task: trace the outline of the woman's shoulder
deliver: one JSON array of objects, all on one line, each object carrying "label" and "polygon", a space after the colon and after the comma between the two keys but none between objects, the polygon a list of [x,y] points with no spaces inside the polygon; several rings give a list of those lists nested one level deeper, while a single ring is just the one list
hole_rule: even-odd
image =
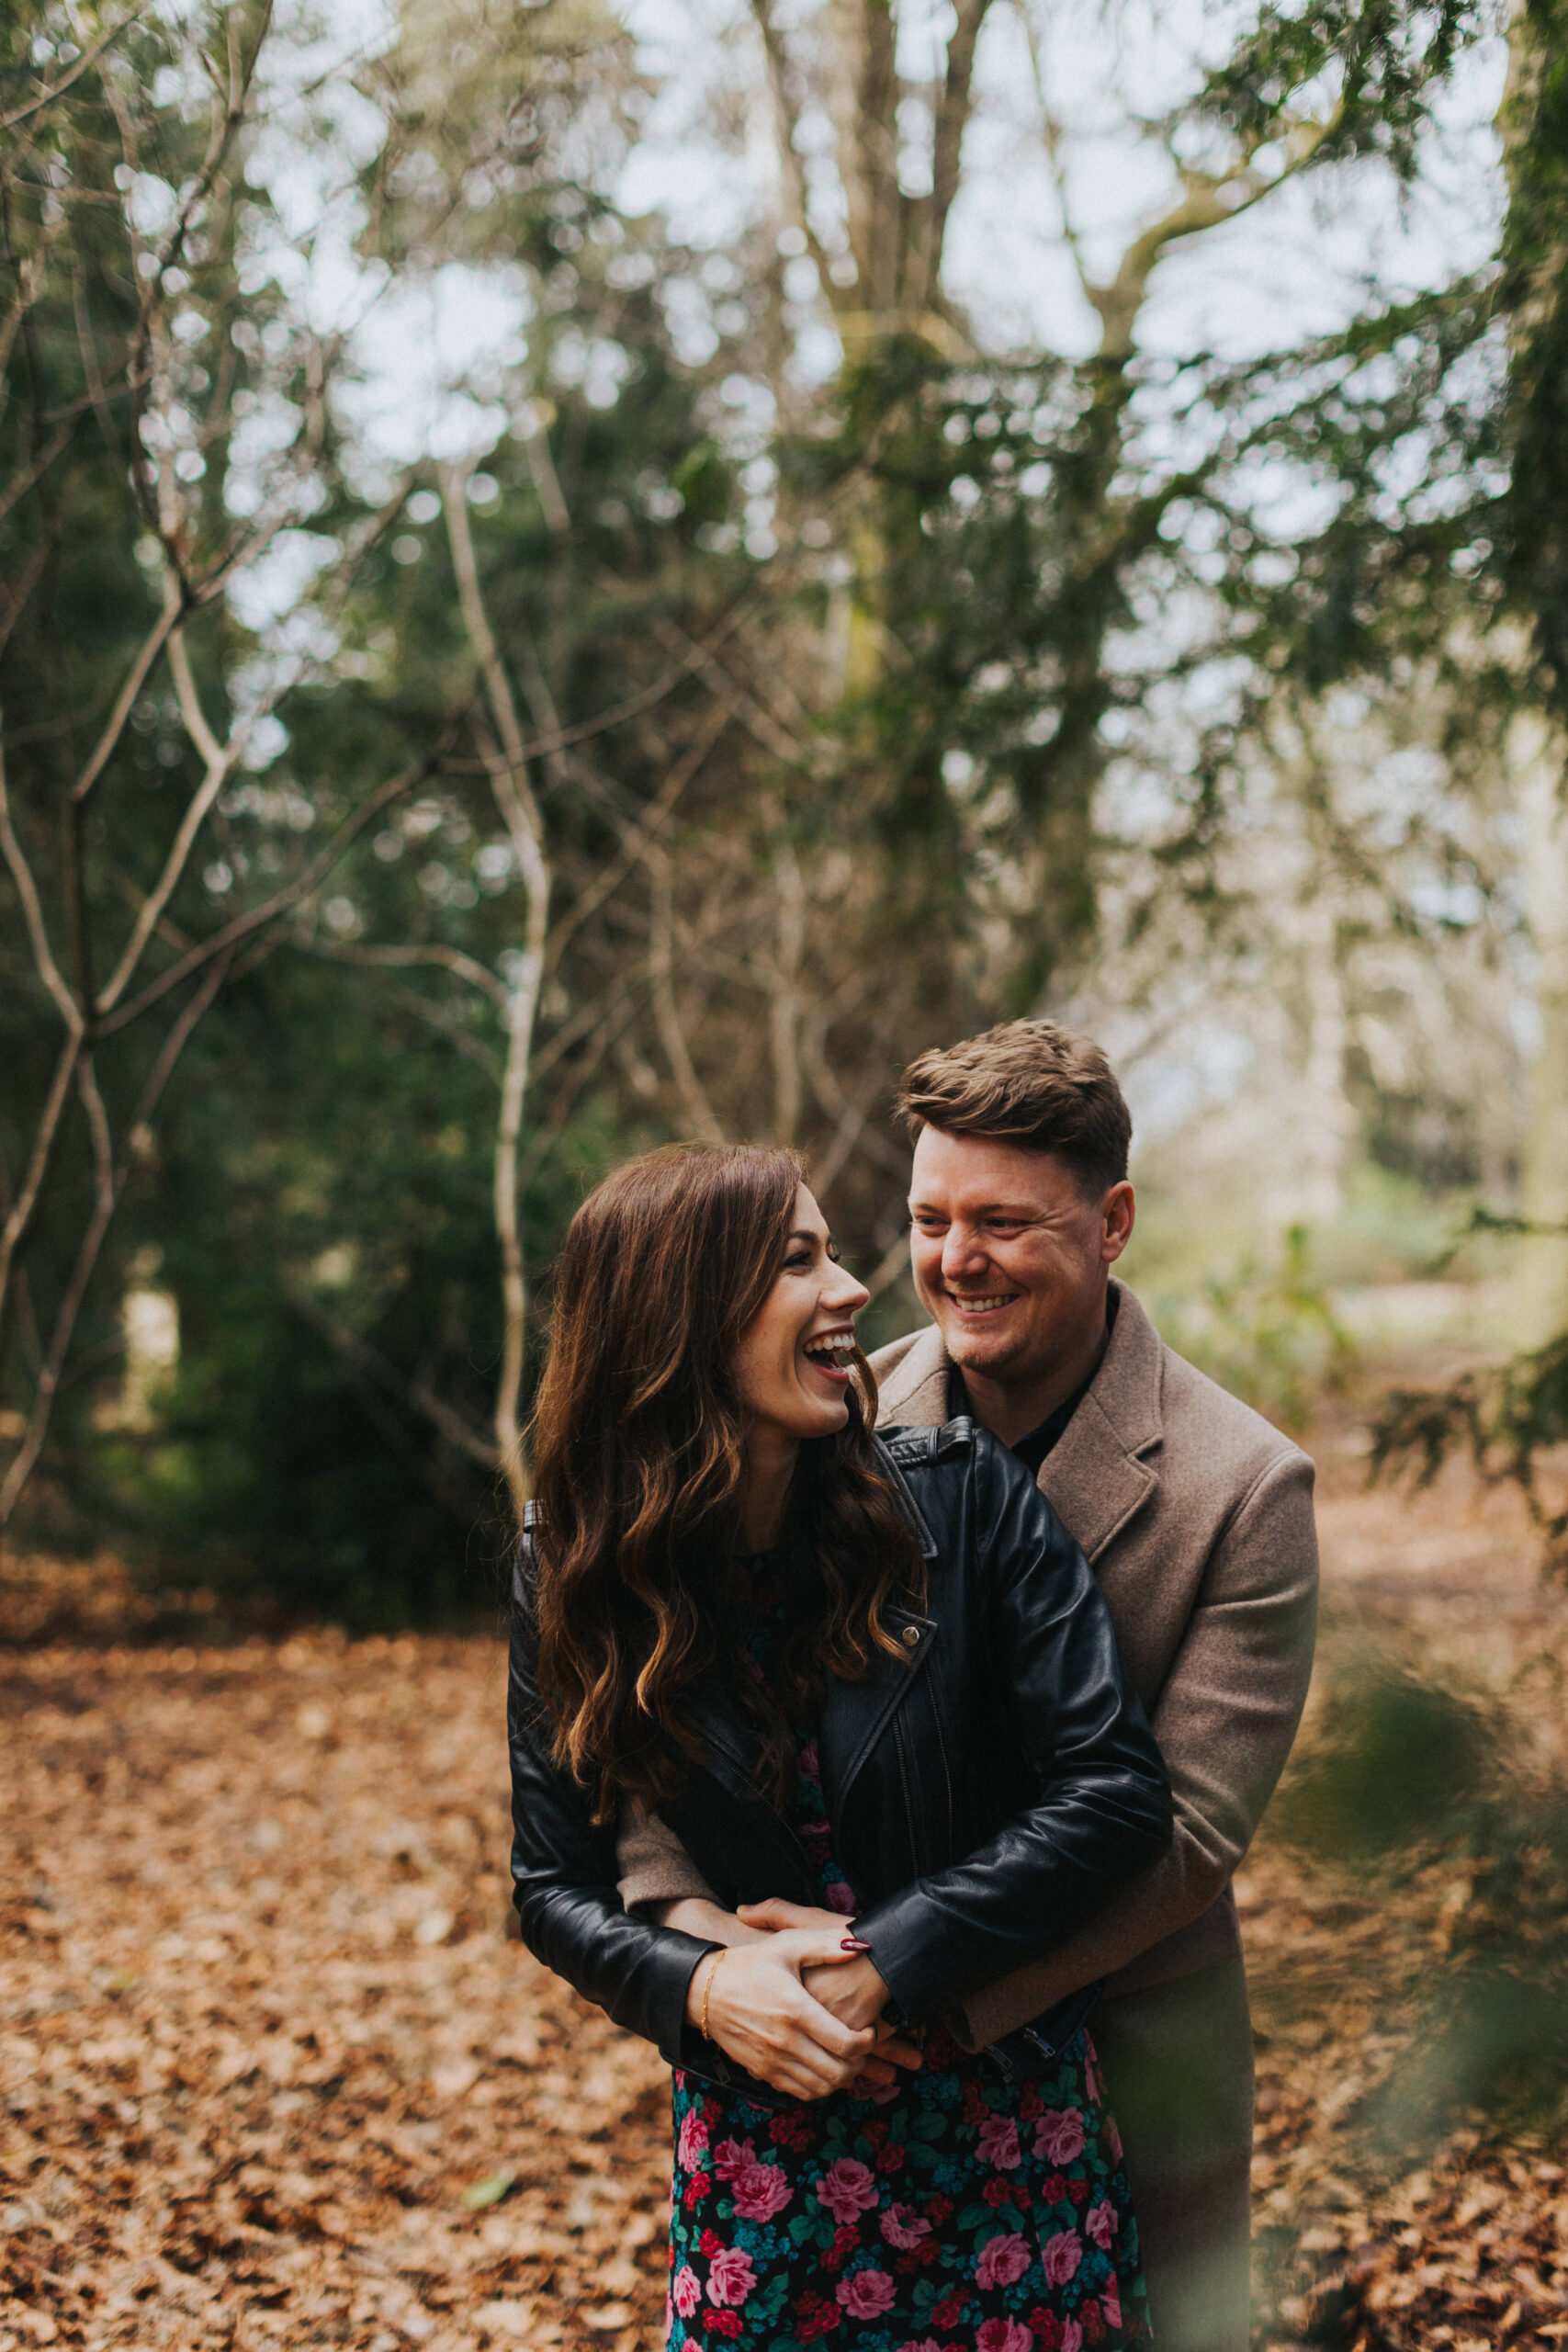
[{"label": "woman's shoulder", "polygon": [[929,1518],[946,1520],[953,1510],[961,1507],[970,1518],[983,1549],[1003,1523],[1023,1521],[1055,1525],[1055,1514],[1028,1467],[991,1432],[965,1415],[940,1425],[889,1426],[877,1430],[876,1437],[904,1483]]}]

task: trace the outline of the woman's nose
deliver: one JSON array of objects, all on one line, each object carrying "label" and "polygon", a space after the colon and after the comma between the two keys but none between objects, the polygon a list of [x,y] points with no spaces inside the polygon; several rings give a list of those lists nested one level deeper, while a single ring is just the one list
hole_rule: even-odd
[{"label": "woman's nose", "polygon": [[837,1281],[823,1293],[823,1304],[831,1309],[851,1316],[856,1315],[870,1302],[869,1289],[840,1265],[836,1265],[833,1270]]}]

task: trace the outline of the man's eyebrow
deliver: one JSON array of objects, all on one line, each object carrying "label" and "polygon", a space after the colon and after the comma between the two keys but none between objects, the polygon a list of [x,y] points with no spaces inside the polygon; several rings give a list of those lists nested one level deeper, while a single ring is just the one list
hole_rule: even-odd
[{"label": "man's eyebrow", "polygon": [[[996,1201],[984,1203],[970,1211],[970,1215],[981,1216],[998,1213],[1012,1216],[1028,1217],[1041,1213],[1040,1204],[1019,1202]],[[923,1210],[932,1214],[948,1214],[934,1204],[925,1203],[911,1195],[908,1204],[911,1215],[919,1214]]]},{"label": "man's eyebrow", "polygon": [[[966,1209],[963,1215],[968,1218],[978,1216],[1015,1216],[1025,1224],[1046,1213],[1039,1203],[1023,1200],[983,1200],[977,1209]],[[909,1204],[909,1216],[944,1216],[952,1224],[952,1214],[946,1209],[938,1209],[936,1203],[926,1200],[912,1200]]]}]

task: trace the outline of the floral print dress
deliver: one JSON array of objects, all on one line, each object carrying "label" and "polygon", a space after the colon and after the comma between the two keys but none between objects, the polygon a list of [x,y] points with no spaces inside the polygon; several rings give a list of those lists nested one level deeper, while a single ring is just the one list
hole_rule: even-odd
[{"label": "floral print dress", "polygon": [[[886,2087],[772,2109],[675,2073],[668,2344],[671,2347],[735,2346],[747,2352],[1109,2352],[1150,2339],[1136,2233],[1115,2123],[1103,2103],[1091,2043],[1081,2030],[1039,2079],[1009,2081],[993,2060],[962,2052],[940,2026],[926,2034],[923,2068]],[[797,1730],[798,1785],[789,1817],[818,1872],[824,1906],[852,1917],[857,1899],[834,1858],[813,1736]],[[756,1611],[752,1667],[762,1682],[781,1620],[778,1610]]]}]

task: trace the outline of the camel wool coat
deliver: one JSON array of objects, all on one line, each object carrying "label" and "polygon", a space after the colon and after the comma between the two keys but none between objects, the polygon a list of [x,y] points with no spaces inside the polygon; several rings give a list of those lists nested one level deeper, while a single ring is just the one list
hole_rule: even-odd
[{"label": "camel wool coat", "polygon": [[[1133,1292],[1118,1282],[1119,1307],[1106,1351],[1091,1385],[1039,1473],[1039,1486],[1095,1569],[1112,1619],[1127,1679],[1143,1702],[1169,1773],[1176,1809],[1174,1843],[1150,1871],[1117,1893],[1088,1926],[1043,1957],[969,1997],[949,2026],[973,2050],[1017,2030],[1079,1987],[1102,1979],[1107,1996],[1134,1992],[1240,1958],[1240,1937],[1230,1885],[1291,1749],[1309,1683],[1315,1629],[1317,1560],[1310,1458],[1262,1419],[1167,1347]],[[873,1359],[883,1425],[935,1425],[947,1420],[951,1363],[934,1325],[883,1349]],[[620,1891],[626,1906],[710,1894],[682,1848],[658,1818],[638,1811],[624,1819],[619,1840]]]}]

